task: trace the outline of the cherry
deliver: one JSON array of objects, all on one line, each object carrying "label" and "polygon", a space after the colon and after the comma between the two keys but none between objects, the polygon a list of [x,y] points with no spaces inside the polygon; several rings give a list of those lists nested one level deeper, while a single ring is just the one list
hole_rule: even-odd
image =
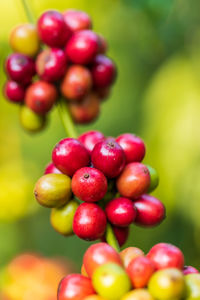
[{"label": "cherry", "polygon": [[105,231],[107,222],[105,213],[104,213],[103,209],[96,204],[92,203],[82,203],[78,208],[76,211],[73,222],[73,230],[76,235],[81,238],[85,240],[94,240],[98,239],[102,237]]},{"label": "cherry", "polygon": [[127,134],[123,134],[116,138],[116,140],[123,149],[125,153],[127,163],[134,162],[141,162],[143,159],[145,155],[145,145],[143,141],[138,137],[132,134],[126,133]]},{"label": "cherry", "polygon": [[155,270],[155,267],[152,261],[148,258],[144,256],[140,256],[138,257],[137,257],[130,262],[126,270],[132,283],[133,288],[143,288],[143,287],[147,286],[148,282]]},{"label": "cherry", "polygon": [[91,155],[92,162],[95,168],[96,168],[102,171],[107,178],[112,178],[116,177],[120,174],[124,167],[125,163],[125,156],[123,150],[119,144],[112,139],[106,139],[105,141],[101,141],[95,145]]},{"label": "cherry", "polygon": [[47,48],[49,49],[45,49],[37,56],[36,63],[36,67],[37,73],[41,79],[47,81],[52,82],[56,81],[60,79],[64,76],[66,70],[67,64],[67,60],[64,52],[62,49],[54,48]]},{"label": "cherry", "polygon": [[102,101],[106,100],[109,96],[111,91],[111,88],[110,87],[106,87],[104,88],[95,88],[95,91],[99,97],[101,101]]},{"label": "cherry", "polygon": [[93,288],[92,283],[90,279],[82,275],[78,274],[70,274],[62,279],[59,285],[58,292],[58,300],[80,300],[84,299],[84,297],[94,294],[95,292]]},{"label": "cherry", "polygon": [[140,197],[140,198],[135,201],[134,200],[134,205],[137,211],[137,213],[136,218],[134,222],[135,223],[142,226],[153,226],[157,225],[162,222],[165,217],[165,207],[161,201],[154,197],[146,194],[145,194]]},{"label": "cherry", "polygon": [[77,140],[73,138],[67,138],[63,139],[57,144],[53,150],[52,155],[52,160],[54,164],[61,172],[70,176],[74,176],[73,175],[77,170],[81,168],[89,165],[90,161],[90,157],[88,152],[84,146]]},{"label": "cherry", "polygon": [[105,54],[108,49],[108,45],[106,39],[100,34],[98,34],[99,43],[99,47],[98,52],[100,54]]},{"label": "cherry", "polygon": [[44,115],[39,115],[26,106],[24,105],[22,105],[20,109],[20,114],[19,114],[21,126],[26,130],[29,132],[34,133],[38,132],[44,128],[46,124],[46,116]]},{"label": "cherry", "polygon": [[55,10],[51,10],[44,12],[40,17],[37,24],[38,32],[40,39],[46,44],[51,47],[64,47],[71,34],[71,32],[68,28],[61,13]]},{"label": "cherry", "polygon": [[159,177],[157,171],[155,169],[148,165],[146,165],[150,173],[150,185],[148,191],[148,193],[150,193],[156,189],[159,183]]},{"label": "cherry", "polygon": [[52,173],[57,174],[61,174],[61,171],[57,169],[55,165],[51,162],[46,166],[44,174],[51,174]]},{"label": "cherry", "polygon": [[83,201],[88,202],[96,202],[102,199],[105,195],[107,191],[107,180],[103,173],[100,171],[94,168],[85,167],[76,171],[72,178],[72,190],[76,197]]},{"label": "cherry", "polygon": [[119,197],[121,198],[116,198],[110,201],[106,206],[105,211],[108,219],[113,225],[125,227],[131,224],[134,220],[136,216],[136,210],[133,205],[132,200],[131,200],[127,198]]},{"label": "cherry", "polygon": [[157,270],[167,268],[174,268],[181,269],[182,271],[184,264],[184,258],[183,254],[180,249],[173,245],[165,243],[159,243],[152,247],[147,255],[148,258],[154,263]]},{"label": "cherry", "polygon": [[148,168],[144,165],[140,163],[136,162],[132,162],[132,163],[127,164],[122,172],[118,178],[116,184],[117,184],[117,188],[120,194],[124,197],[135,199],[139,197],[148,190],[150,183],[150,176]]},{"label": "cherry", "polygon": [[71,62],[78,64],[87,64],[91,62],[94,58],[98,51],[98,38],[97,34],[96,34],[90,30],[80,30],[82,31],[75,32],[72,36],[68,42],[66,46],[66,53]]},{"label": "cherry", "polygon": [[120,256],[109,244],[105,243],[101,242],[103,243],[99,243],[91,245],[86,251],[83,258],[83,263],[87,273],[90,278],[93,274],[96,269],[100,266],[107,263],[112,262],[119,265],[122,265],[122,262]]},{"label": "cherry", "polygon": [[126,269],[129,265],[131,261],[132,262],[136,257],[144,256],[144,254],[142,250],[136,247],[129,247],[127,248],[126,248],[120,252],[120,256],[122,260],[124,266]]},{"label": "cherry", "polygon": [[191,266],[184,266],[183,270],[183,274],[186,275],[195,273],[199,273],[199,271],[195,268]]},{"label": "cherry", "polygon": [[78,10],[73,10],[71,9],[64,12],[63,11],[63,16],[68,28],[73,32],[74,32],[86,29],[91,29],[92,25],[92,22],[90,17],[86,12]]},{"label": "cherry", "polygon": [[24,101],[25,93],[25,88],[21,85],[18,83],[14,81],[8,80],[4,87],[4,91],[6,98],[12,102],[17,103],[22,103]]},{"label": "cherry", "polygon": [[86,132],[79,136],[78,140],[83,144],[88,151],[89,152],[91,153],[95,145],[100,141],[105,139],[104,135],[99,131],[92,130],[94,131],[90,131]]},{"label": "cherry", "polygon": [[92,65],[91,70],[94,86],[100,88],[104,88],[110,86],[114,81],[116,77],[116,68],[112,60],[105,56],[101,54],[100,54],[95,57],[95,58]]},{"label": "cherry", "polygon": [[29,57],[19,53],[14,53],[10,55],[9,55],[6,61],[5,65],[6,71],[9,76],[12,80],[20,83],[21,84],[28,84],[31,82],[32,78],[35,74],[35,65],[33,60]]},{"label": "cherry", "polygon": [[[128,238],[129,234],[129,229],[128,225],[127,227],[122,227],[112,226],[113,231],[116,238],[120,247],[124,245]],[[102,242],[106,242],[106,240],[105,235],[101,238]]]},{"label": "cherry", "polygon": [[28,87],[27,92],[26,90],[25,101],[26,105],[35,112],[39,114],[45,114],[50,111],[54,104],[56,100],[57,96],[57,92],[55,86],[51,84],[44,81],[37,81]]},{"label": "cherry", "polygon": [[72,65],[67,71],[61,85],[61,90],[63,95],[69,100],[81,100],[90,90],[92,86],[92,78],[90,72],[86,67],[78,65]]}]

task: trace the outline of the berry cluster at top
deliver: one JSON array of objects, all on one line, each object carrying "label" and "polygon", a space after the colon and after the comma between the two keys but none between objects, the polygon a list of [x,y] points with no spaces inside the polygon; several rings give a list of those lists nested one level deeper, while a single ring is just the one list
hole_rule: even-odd
[{"label": "berry cluster at top", "polygon": [[23,24],[13,29],[10,36],[10,45],[15,52],[7,57],[5,64],[5,68],[8,78],[7,82],[4,89],[5,95],[10,101],[22,104],[20,114],[20,120],[23,127],[30,131],[36,131],[41,129],[45,124],[45,116],[52,108],[61,93],[68,104],[69,110],[73,119],[77,123],[87,123],[93,120],[98,116],[100,109],[100,102],[108,96],[110,88],[114,81],[116,76],[116,68],[112,60],[105,55],[107,48],[107,43],[104,37],[92,31],[92,22],[90,16],[83,11],[73,10],[68,10],[62,13],[54,10],[50,10],[43,13],[39,18],[36,27],[32,24]]},{"label": "berry cluster at top", "polygon": [[134,247],[129,247],[123,250],[119,253],[114,250],[111,246],[105,243],[99,243],[91,246],[87,249],[84,255],[81,271],[82,274],[71,274],[63,278],[58,289],[58,300],[151,300],[177,300],[181,299],[194,300],[200,299],[200,275],[198,270],[191,266],[184,266],[184,256],[180,249],[173,245],[164,243],[157,244],[151,248],[146,256],[141,249]]},{"label": "berry cluster at top", "polygon": [[[161,201],[148,194],[158,186],[158,176],[156,171],[152,168],[141,163],[145,155],[145,145],[142,139],[132,134],[122,134],[116,138],[110,137],[105,137],[100,131],[90,131],[81,135],[78,139],[66,138],[60,141],[53,150],[52,155],[52,162],[46,167],[45,174],[37,182],[35,186],[35,197],[41,205],[52,208],[51,217],[51,224],[57,231],[64,235],[69,235],[74,233],[81,238],[87,240],[105,239],[105,234],[107,222],[112,225],[114,233],[120,245],[124,244],[128,236],[130,224],[134,223],[141,226],[153,226],[158,224],[165,218],[165,208]],[[80,200],[83,201],[80,205]]]}]

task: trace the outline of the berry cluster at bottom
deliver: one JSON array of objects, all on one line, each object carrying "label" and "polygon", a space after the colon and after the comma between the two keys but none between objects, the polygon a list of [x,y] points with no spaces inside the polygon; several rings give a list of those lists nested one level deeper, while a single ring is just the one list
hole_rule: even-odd
[{"label": "berry cluster at bottom", "polygon": [[123,134],[116,138],[110,137],[106,138],[100,131],[90,131],[81,135],[78,139],[66,138],[60,141],[53,150],[52,155],[52,162],[47,167],[43,176],[36,182],[34,194],[37,200],[40,204],[46,207],[52,208],[51,215],[51,223],[55,230],[64,235],[70,235],[74,233],[79,237],[85,240],[95,240],[100,239],[105,240],[106,228],[109,221],[120,246],[124,244],[128,237],[129,228],[132,223],[142,226],[154,226],[159,224],[165,217],[165,208],[162,202],[156,198],[148,194],[158,186],[158,177],[156,171],[152,168],[141,163],[145,155],[145,146],[143,140],[132,134]]},{"label": "berry cluster at bottom", "polygon": [[146,256],[141,249],[134,247],[129,247],[123,250],[119,253],[114,250],[111,246],[105,243],[99,243],[93,245],[88,248],[84,255],[81,274],[71,274],[63,278],[59,285],[58,292],[58,300],[152,300],[156,299],[160,300],[185,299],[195,300],[200,299],[200,275],[198,270],[191,266],[184,266],[184,256],[180,249],[173,245],[164,243],[157,244],[151,248]]}]

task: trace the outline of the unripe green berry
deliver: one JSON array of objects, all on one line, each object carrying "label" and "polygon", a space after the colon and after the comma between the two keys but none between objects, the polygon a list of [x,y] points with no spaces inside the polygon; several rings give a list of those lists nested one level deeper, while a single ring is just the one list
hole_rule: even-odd
[{"label": "unripe green berry", "polygon": [[189,300],[199,300],[200,298],[200,274],[189,274],[185,276],[186,288],[186,299]]},{"label": "unripe green berry", "polygon": [[41,130],[45,126],[46,122],[46,117],[41,115],[39,115],[37,114],[27,107],[28,106],[23,105],[20,110],[20,122],[23,128],[28,131],[33,132],[37,132]]},{"label": "unripe green berry", "polygon": [[148,190],[148,194],[149,193],[155,190],[157,187],[159,183],[159,177],[157,171],[155,169],[148,165],[145,166],[148,168],[150,175],[150,185]]}]

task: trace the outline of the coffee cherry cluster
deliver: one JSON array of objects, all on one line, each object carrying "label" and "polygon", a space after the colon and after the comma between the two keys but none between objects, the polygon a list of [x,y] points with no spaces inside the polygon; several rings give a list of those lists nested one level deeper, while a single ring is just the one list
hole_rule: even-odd
[{"label": "coffee cherry cluster", "polygon": [[120,246],[124,244],[128,237],[130,224],[135,224],[148,227],[157,225],[165,218],[165,208],[161,201],[154,197],[148,194],[156,188],[158,184],[158,176],[156,171],[152,168],[141,163],[145,155],[145,145],[142,139],[132,134],[123,134],[116,138],[110,137],[105,137],[100,131],[90,131],[81,135],[78,139],[70,138],[65,138],[58,143],[53,150],[52,155],[52,162],[45,168],[45,175],[38,180],[35,186],[35,197],[40,204],[46,207],[52,208],[51,217],[51,223],[55,230],[64,235],[69,235],[75,233],[80,239],[89,240],[105,239],[106,224],[110,223]]},{"label": "coffee cherry cluster", "polygon": [[43,13],[39,18],[36,26],[32,24],[23,24],[13,29],[10,36],[10,45],[14,52],[6,58],[5,67],[8,78],[4,89],[5,95],[11,102],[21,104],[20,119],[22,126],[29,131],[38,131],[45,125],[46,115],[52,108],[60,95],[65,98],[70,112],[73,119],[76,123],[88,123],[94,120],[99,114],[101,101],[108,97],[109,91],[116,77],[116,69],[115,65],[111,59],[105,55],[107,48],[107,43],[104,37],[92,31],[92,22],[90,16],[83,11],[73,10],[68,10],[61,13],[54,10],[50,10]]},{"label": "coffee cherry cluster", "polygon": [[90,246],[84,254],[83,263],[81,270],[81,274],[71,274],[63,278],[59,285],[58,292],[58,300],[150,300],[159,300],[186,299],[194,300],[200,299],[200,275],[198,270],[191,266],[184,266],[184,256],[180,249],[173,245],[164,243],[159,243],[152,247],[146,256],[141,249],[134,247],[129,247],[123,250],[119,253],[114,250],[111,246],[105,243],[99,243]]}]

